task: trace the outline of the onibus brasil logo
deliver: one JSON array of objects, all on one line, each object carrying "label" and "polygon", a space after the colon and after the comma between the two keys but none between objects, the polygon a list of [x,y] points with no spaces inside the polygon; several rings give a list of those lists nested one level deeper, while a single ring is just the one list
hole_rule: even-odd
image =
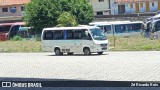
[{"label": "onibus brasil logo", "polygon": [[19,82],[2,82],[2,87],[9,87],[7,88],[12,87],[42,87],[42,84],[40,83],[33,83]]}]

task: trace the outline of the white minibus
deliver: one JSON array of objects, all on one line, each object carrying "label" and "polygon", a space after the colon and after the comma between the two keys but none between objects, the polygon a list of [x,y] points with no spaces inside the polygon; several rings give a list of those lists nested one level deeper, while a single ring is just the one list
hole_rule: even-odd
[{"label": "white minibus", "polygon": [[63,53],[67,53],[68,55],[72,55],[74,53],[84,53],[86,55],[90,55],[92,53],[98,53],[99,55],[102,54],[107,51],[109,47],[108,44],[108,40],[106,36],[105,36],[103,31],[98,27],[92,26],[78,26],[76,27],[61,27],[45,28],[43,29],[41,38],[42,40],[42,46],[44,51],[53,52],[55,52],[56,55],[63,55]]}]

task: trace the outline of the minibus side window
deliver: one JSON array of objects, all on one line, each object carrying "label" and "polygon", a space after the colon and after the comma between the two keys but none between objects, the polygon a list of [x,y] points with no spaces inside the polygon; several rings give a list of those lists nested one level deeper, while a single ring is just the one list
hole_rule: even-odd
[{"label": "minibus side window", "polygon": [[14,25],[16,26],[12,26],[11,32],[18,32],[20,25]]},{"label": "minibus side window", "polygon": [[66,33],[66,39],[73,39],[73,31],[71,30],[67,30],[65,31]]},{"label": "minibus side window", "polygon": [[56,40],[62,40],[63,38],[63,31],[59,30],[55,30],[53,35],[53,39]]},{"label": "minibus side window", "polygon": [[129,32],[133,32],[133,28],[132,25],[127,25],[127,31]]},{"label": "minibus side window", "polygon": [[82,30],[75,30],[74,35],[74,39],[82,39]]},{"label": "minibus side window", "polygon": [[100,28],[103,30],[103,26],[97,26]]},{"label": "minibus side window", "polygon": [[160,22],[157,22],[155,26],[155,31],[160,31]]},{"label": "minibus side window", "polygon": [[18,32],[20,25],[15,25],[11,27],[9,37],[10,35],[10,39],[11,38],[18,34]]},{"label": "minibus side window", "polygon": [[116,25],[115,30],[116,33],[123,33],[124,27],[121,25]]},{"label": "minibus side window", "polygon": [[105,26],[104,28],[104,32],[110,34],[111,32],[111,26],[109,25],[110,26]]},{"label": "minibus side window", "polygon": [[87,29],[82,29],[82,33],[81,31],[82,35],[82,39],[84,40],[88,40],[88,36],[86,35],[85,31],[87,31]]},{"label": "minibus side window", "polygon": [[45,31],[44,36],[44,40],[52,40],[53,38],[53,32],[51,31]]},{"label": "minibus side window", "polygon": [[133,27],[135,32],[136,32],[140,31],[141,27],[141,24],[134,24]]}]

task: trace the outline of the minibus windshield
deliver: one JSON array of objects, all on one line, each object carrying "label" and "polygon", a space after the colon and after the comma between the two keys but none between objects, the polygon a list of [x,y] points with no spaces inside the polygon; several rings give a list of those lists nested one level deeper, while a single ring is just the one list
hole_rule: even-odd
[{"label": "minibus windshield", "polygon": [[106,40],[107,38],[104,33],[103,30],[102,30],[99,28],[92,28],[94,29],[90,29],[90,31],[93,37],[93,39],[98,40]]}]

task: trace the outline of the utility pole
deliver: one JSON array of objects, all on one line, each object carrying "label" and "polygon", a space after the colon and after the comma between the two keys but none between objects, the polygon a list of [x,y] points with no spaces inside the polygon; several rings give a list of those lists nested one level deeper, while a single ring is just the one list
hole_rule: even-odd
[{"label": "utility pole", "polygon": [[[113,39],[114,49],[116,45],[116,43],[115,32],[115,28],[113,28]],[[117,2],[114,2],[114,15],[117,15],[115,14],[116,6]],[[116,27],[114,25],[111,27]]]}]

